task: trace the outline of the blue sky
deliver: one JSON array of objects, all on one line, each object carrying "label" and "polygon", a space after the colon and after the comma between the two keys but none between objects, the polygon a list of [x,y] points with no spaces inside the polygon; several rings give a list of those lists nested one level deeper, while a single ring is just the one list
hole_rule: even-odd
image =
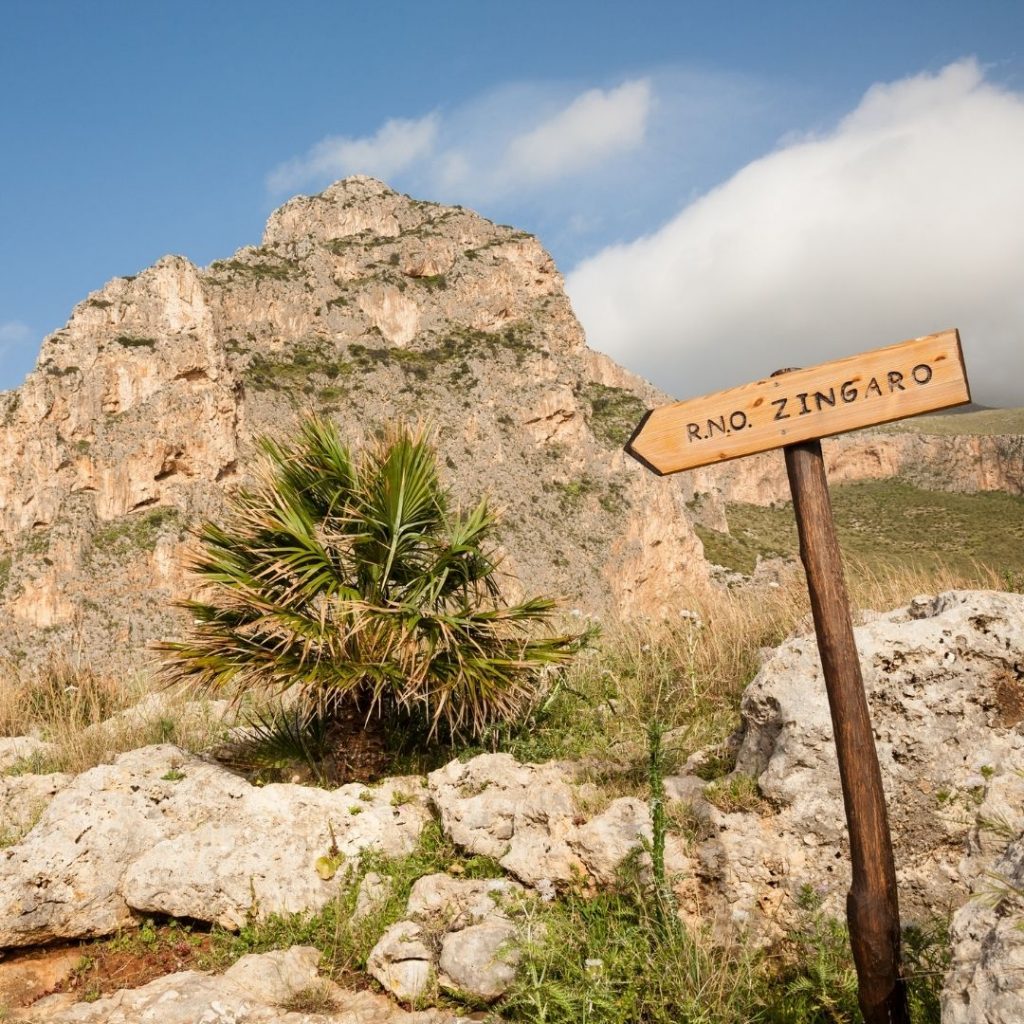
[{"label": "blue sky", "polygon": [[[0,42],[0,267],[0,388],[16,386],[33,363],[42,337],[65,322],[73,304],[114,275],[133,273],[171,251],[203,264],[258,240],[266,214],[295,191],[314,191],[346,172],[366,171],[423,198],[466,204],[495,219],[537,232],[568,276],[572,297],[593,342],[681,397],[771,371],[769,365],[736,366],[770,345],[780,364],[824,358],[955,325],[962,327],[977,398],[992,404],[1022,404],[1024,220],[1013,223],[1023,179],[1024,6],[1016,3],[534,3],[161,3],[6,1]],[[908,168],[926,167],[929,187],[908,179]],[[729,254],[708,269],[711,251]]]}]

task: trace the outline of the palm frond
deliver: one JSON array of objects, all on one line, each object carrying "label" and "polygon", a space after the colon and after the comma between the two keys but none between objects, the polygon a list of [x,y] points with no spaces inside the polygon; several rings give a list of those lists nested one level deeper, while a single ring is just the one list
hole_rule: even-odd
[{"label": "palm frond", "polygon": [[510,606],[503,601],[495,576],[499,561],[487,546],[498,520],[484,500],[466,514],[450,513],[448,495],[439,477],[434,449],[424,433],[398,429],[356,459],[328,420],[313,418],[305,421],[294,444],[263,440],[255,485],[234,495],[223,523],[203,525],[190,567],[204,587],[203,600],[181,603],[194,617],[186,639],[161,644],[166,674],[202,690],[279,694],[292,689],[311,707],[349,700],[384,715],[415,716],[428,722],[432,732],[478,735],[495,723],[513,720],[532,704],[544,675],[569,661],[580,647],[580,635],[540,635],[555,607],[553,599],[537,597]]}]

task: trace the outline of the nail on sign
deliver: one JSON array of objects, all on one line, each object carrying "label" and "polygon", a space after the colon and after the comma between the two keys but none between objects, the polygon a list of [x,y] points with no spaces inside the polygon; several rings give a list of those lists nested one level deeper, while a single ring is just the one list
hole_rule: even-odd
[{"label": "nail on sign", "polygon": [[657,474],[667,474],[753,454],[814,438],[819,438],[967,403],[971,398],[957,330],[949,330],[809,368],[798,370],[695,399],[664,406],[647,412],[625,449]]}]

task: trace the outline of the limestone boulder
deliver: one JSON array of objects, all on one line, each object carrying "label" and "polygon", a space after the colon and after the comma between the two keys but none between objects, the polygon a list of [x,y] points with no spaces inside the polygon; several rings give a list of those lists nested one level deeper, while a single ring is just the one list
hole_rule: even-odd
[{"label": "limestone boulder", "polygon": [[[339,890],[345,862],[371,847],[393,857],[411,851],[429,817],[425,790],[420,779],[393,779],[378,787],[346,786],[331,792],[290,785],[255,787],[231,773],[167,744],[133,751],[77,777],[51,800],[31,834],[0,853],[0,947],[32,945],[57,939],[104,935],[133,924],[137,913],[160,913],[215,922],[227,927],[239,927],[248,917],[319,909]],[[332,871],[317,870],[322,858],[332,865]]]},{"label": "limestone boulder", "polygon": [[470,993],[479,999],[494,1000],[504,994],[513,982],[521,954],[514,946],[516,928],[510,921],[487,919],[478,924],[448,933],[443,937],[438,964],[440,970],[439,981],[442,986],[455,992]]},{"label": "limestone boulder", "polygon": [[[239,928],[253,911],[259,916],[320,909],[336,892],[345,873],[339,868],[371,848],[393,858],[411,852],[430,817],[421,780],[396,778],[370,790],[356,783],[329,791],[288,784],[248,787],[235,811],[169,837],[147,850],[130,865],[122,880],[122,894],[133,910],[214,921],[227,928]],[[334,862],[335,874],[326,880],[315,867],[323,856]],[[409,802],[393,803],[394,793],[413,794]]]},{"label": "limestone boulder", "polygon": [[947,975],[943,995],[943,1019],[959,1024],[999,1024],[1024,1018],[1024,824],[1024,756],[1019,755],[1005,765],[1009,770],[994,774],[986,773],[984,793],[978,804],[974,826],[969,833],[967,851],[960,864],[960,875],[970,889],[970,899],[955,912],[950,929],[951,969]]},{"label": "limestone boulder", "polygon": [[[963,903],[971,880],[992,866],[993,853],[984,851],[964,862],[976,816],[987,799],[1006,808],[1024,767],[1024,595],[987,592],[954,592],[915,600],[910,607],[875,617],[855,630],[893,831],[902,914],[909,919],[928,917],[935,907]],[[788,640],[769,656],[742,700],[743,729],[735,773],[755,778],[760,797],[756,809],[742,810],[721,801],[701,805],[714,835],[698,846],[699,873],[709,881],[721,911],[734,923],[784,924],[802,887],[815,888],[828,910],[841,917],[850,879],[847,838],[830,715],[814,635]],[[691,794],[706,787],[692,776],[667,780],[670,792]],[[730,778],[713,784],[712,790],[727,791]]]},{"label": "limestone boulder", "polygon": [[954,914],[950,934],[952,962],[946,978],[942,996],[942,1019],[945,1024],[1014,1024],[1024,1019],[1024,854],[1024,835],[1008,845],[986,877],[978,879],[971,899]]},{"label": "limestone boulder", "polygon": [[390,992],[401,1000],[412,1002],[432,996],[437,987],[490,1002],[503,995],[512,983],[520,956],[515,943],[517,930],[515,919],[524,899],[524,889],[509,879],[457,879],[445,874],[433,874],[419,879],[412,888],[407,906],[407,919],[392,926],[382,936],[368,958],[367,970]]},{"label": "limestone boulder", "polygon": [[578,827],[572,841],[573,847],[587,866],[588,872],[597,882],[608,885],[612,883],[620,866],[642,843],[651,841],[653,835],[649,808],[646,802],[636,798],[624,797],[612,801],[604,811]]},{"label": "limestone boulder", "polygon": [[575,783],[573,769],[554,763],[539,765],[521,764],[507,754],[485,754],[464,762],[454,761],[429,775],[429,787],[444,829],[454,842],[471,852],[495,858],[503,868],[527,884],[543,889],[553,885],[564,885],[588,877],[609,882],[625,858],[651,836],[649,811],[643,801],[621,797],[589,820],[581,811],[580,788]]},{"label": "limestone boulder", "polygon": [[433,944],[421,925],[413,921],[405,920],[390,926],[376,943],[367,960],[367,971],[389,992],[400,1000],[411,1003],[430,993],[435,977],[434,955]]},{"label": "limestone boulder", "polygon": [[514,897],[523,893],[523,888],[514,881],[502,878],[484,879],[459,879],[443,873],[435,873],[418,879],[411,889],[406,912],[416,920],[430,920],[441,923],[447,931],[457,930],[495,916],[505,916],[505,906]]}]

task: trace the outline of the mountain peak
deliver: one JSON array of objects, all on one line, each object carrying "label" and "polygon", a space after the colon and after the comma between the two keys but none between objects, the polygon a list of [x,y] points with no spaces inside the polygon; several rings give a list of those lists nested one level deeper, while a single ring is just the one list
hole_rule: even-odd
[{"label": "mountain peak", "polygon": [[298,195],[270,214],[263,238],[263,245],[281,244],[310,238],[323,241],[365,233],[386,237],[395,237],[422,224],[425,219],[425,211],[437,205],[418,201],[396,191],[380,180],[364,175],[354,175],[335,182],[320,193],[310,196]]},{"label": "mountain peak", "polygon": [[506,512],[504,563],[537,593],[561,593],[586,612],[632,614],[675,606],[706,577],[705,563],[686,515],[684,490],[667,488],[621,454],[621,445],[644,409],[663,398],[586,346],[553,261],[533,235],[493,223],[471,210],[413,199],[370,177],[353,177],[334,183],[319,195],[295,197],[270,215],[263,246],[249,246],[201,268],[180,257],[166,257],[134,277],[115,279],[77,304],[68,325],[47,338],[36,370],[19,390],[0,398],[0,610],[10,627],[0,633],[0,655],[38,660],[72,638],[98,660],[119,670],[146,658],[146,641],[177,634],[183,620],[171,600],[193,593],[183,562],[190,525],[222,514],[225,491],[252,480],[255,435],[287,435],[305,409],[332,416],[355,446],[388,423],[425,419],[436,425],[438,450],[458,501],[474,502],[485,492]]}]

